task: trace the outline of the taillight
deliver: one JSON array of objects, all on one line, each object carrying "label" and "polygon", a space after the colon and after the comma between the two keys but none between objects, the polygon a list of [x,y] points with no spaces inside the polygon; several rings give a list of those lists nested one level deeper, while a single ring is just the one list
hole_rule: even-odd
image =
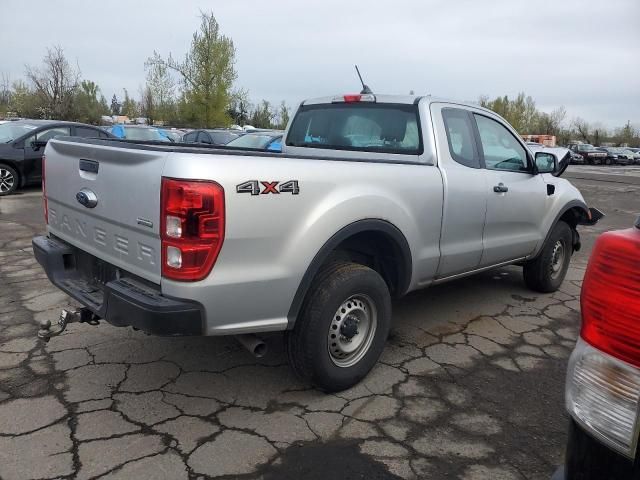
[{"label": "taillight", "polygon": [[372,94],[344,94],[346,95],[338,96],[333,98],[332,103],[348,103],[369,102],[376,102],[376,97]]},{"label": "taillight", "polygon": [[209,274],[218,256],[224,239],[225,221],[224,189],[217,183],[210,181],[186,180],[162,178],[161,197],[161,220],[160,224],[162,243],[162,275],[166,278],[183,281],[200,281]]},{"label": "taillight", "polygon": [[43,154],[42,160],[42,164],[41,168],[42,172],[41,176],[42,178],[43,203],[43,210],[45,222],[48,226],[48,206],[46,189],[46,185],[45,162],[46,158]]},{"label": "taillight", "polygon": [[640,368],[640,229],[633,228],[620,231],[608,232],[600,236],[596,243],[584,278],[581,296],[582,326],[581,335],[583,339],[598,349]]},{"label": "taillight", "polygon": [[639,414],[640,410],[640,229],[631,229],[606,233],[600,236],[595,244],[583,282],[581,297],[582,327],[581,336],[571,356],[567,375],[566,398],[567,408],[572,417],[591,434],[621,453],[631,458],[636,455],[640,424]]}]

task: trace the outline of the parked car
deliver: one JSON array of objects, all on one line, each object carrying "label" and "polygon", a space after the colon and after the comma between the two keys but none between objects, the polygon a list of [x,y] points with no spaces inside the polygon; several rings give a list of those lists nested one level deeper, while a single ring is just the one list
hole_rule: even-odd
[{"label": "parked car", "polygon": [[635,161],[633,152],[621,147],[601,147],[598,149],[607,153],[607,157],[605,161],[606,165],[614,164],[629,165],[633,165]]},{"label": "parked car", "polygon": [[582,156],[586,164],[600,164],[605,163],[607,157],[607,153],[596,149],[593,145],[587,144],[574,144],[567,147],[572,150],[572,151]]},{"label": "parked car", "polygon": [[110,128],[110,133],[118,138],[129,140],[165,142],[171,142],[168,136],[159,129],[155,127],[140,125],[126,125],[118,124]]},{"label": "parked car", "polygon": [[636,164],[640,164],[640,149],[634,148],[627,148],[626,151],[627,154],[632,154],[633,156],[633,163]]},{"label": "parked car", "polygon": [[234,131],[225,129],[201,129],[197,130],[194,130],[184,135],[181,142],[188,143],[200,143],[210,145],[225,145],[243,135],[243,132]]},{"label": "parked car", "polygon": [[634,228],[604,233],[596,240],[583,281],[581,296],[581,308],[582,324],[580,336],[569,361],[566,385],[566,407],[570,416],[570,423],[565,466],[554,475],[554,480],[634,480],[640,478],[640,451],[638,447],[640,422],[640,217]]},{"label": "parked car", "polygon": [[110,134],[95,126],[79,123],[48,120],[20,120],[0,124],[0,196],[14,193],[17,189],[28,185],[39,184],[42,179],[42,158],[48,141],[57,136],[76,136],[88,138],[113,138]]},{"label": "parked car", "polygon": [[585,160],[583,156],[574,151],[570,151],[570,155],[571,155],[570,159],[570,163],[573,164],[579,165],[583,165],[585,164]]},{"label": "parked car", "polygon": [[[195,149],[137,143],[53,140],[47,148],[45,209],[48,235],[33,238],[34,254],[52,282],[84,306],[79,312],[64,313],[61,325],[54,331],[45,323],[39,333],[44,339],[61,332],[67,321],[102,318],[111,323],[163,335],[235,335],[255,354],[264,354],[265,344],[254,334],[283,330],[289,364],[300,377],[326,392],[350,388],[367,375],[383,351],[391,323],[391,299],[415,290],[507,264],[523,265],[524,283],[533,290],[552,293],[563,283],[573,252],[580,249],[579,225],[593,225],[602,215],[588,207],[578,189],[558,176],[566,168],[551,151],[531,152],[517,133],[500,115],[476,105],[435,100],[431,97],[364,94],[331,96],[302,102],[283,138],[283,154],[236,149]],[[98,172],[90,179],[82,169]],[[73,226],[84,225],[82,233]]]},{"label": "parked car", "polygon": [[183,136],[185,132],[178,129],[172,128],[164,128],[160,129],[161,133],[168,137],[170,141],[175,143],[177,142],[181,142]]},{"label": "parked car", "polygon": [[262,150],[280,152],[282,151],[282,142],[283,132],[279,131],[261,131],[259,132],[250,132],[233,140],[227,144],[228,147],[241,148],[245,148]]}]

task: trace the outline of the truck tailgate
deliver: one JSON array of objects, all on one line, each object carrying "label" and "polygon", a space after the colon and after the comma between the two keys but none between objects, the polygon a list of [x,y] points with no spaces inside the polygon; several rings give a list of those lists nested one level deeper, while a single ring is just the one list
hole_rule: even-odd
[{"label": "truck tailgate", "polygon": [[[49,232],[75,246],[111,264],[158,284],[161,278],[159,225],[161,177],[167,152],[118,147],[115,143],[100,145],[63,140],[53,140],[48,143],[45,153],[46,196],[48,205]],[[97,199],[95,206],[83,201],[83,195],[77,196],[80,191]]]}]

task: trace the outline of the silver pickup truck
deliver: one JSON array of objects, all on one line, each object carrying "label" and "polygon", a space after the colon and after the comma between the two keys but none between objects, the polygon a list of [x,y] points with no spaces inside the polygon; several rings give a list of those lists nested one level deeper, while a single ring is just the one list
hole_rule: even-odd
[{"label": "silver pickup truck", "polygon": [[[477,106],[425,97],[355,94],[302,101],[284,136],[282,153],[64,137],[50,141],[46,150],[44,204],[48,236],[33,238],[34,253],[54,284],[85,306],[78,314],[65,316],[59,322],[105,320],[113,325],[128,326],[159,335],[238,335],[243,342],[260,348],[255,333],[284,330],[287,355],[295,372],[322,390],[335,391],[353,386],[369,372],[382,352],[392,322],[391,297],[507,264],[523,265],[524,282],[535,291],[552,292],[562,284],[572,253],[580,247],[577,225],[594,223],[601,214],[587,207],[579,191],[559,176],[570,159],[545,150],[533,153],[501,117]],[[54,334],[45,324],[40,334],[46,338]]]}]

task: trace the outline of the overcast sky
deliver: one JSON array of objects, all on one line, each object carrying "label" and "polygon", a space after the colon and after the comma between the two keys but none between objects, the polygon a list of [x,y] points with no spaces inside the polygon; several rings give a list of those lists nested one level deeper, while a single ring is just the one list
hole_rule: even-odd
[{"label": "overcast sky", "polygon": [[75,0],[1,0],[0,31],[0,73],[9,73],[13,81],[23,76],[25,64],[38,64],[49,46],[60,44],[70,60],[78,61],[83,77],[97,82],[108,101],[115,92],[121,98],[123,86],[136,96],[144,79],[144,61],[154,50],[182,58],[199,23],[199,10],[213,10],[224,34],[230,36],[236,45],[237,86],[247,89],[252,99],[284,100],[291,106],[307,97],[357,91],[359,86],[352,64],[358,63],[366,81],[375,92],[432,94],[441,97],[475,101],[481,94],[514,96],[521,90],[534,97],[540,109],[548,111],[564,104],[568,120],[577,116],[613,127],[629,121],[640,126],[640,0],[395,0],[391,1],[303,0],[230,0],[220,1],[176,0],[97,1]]}]

